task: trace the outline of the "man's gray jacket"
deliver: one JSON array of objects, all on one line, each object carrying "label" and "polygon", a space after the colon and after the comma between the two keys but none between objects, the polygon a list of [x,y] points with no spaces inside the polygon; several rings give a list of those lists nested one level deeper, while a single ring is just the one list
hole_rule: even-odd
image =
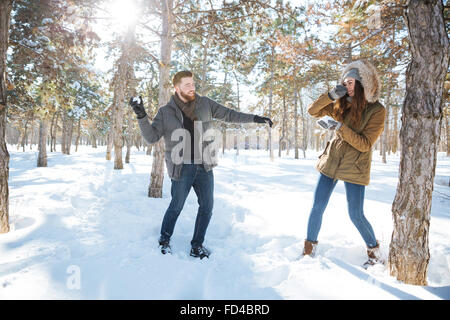
[{"label": "man's gray jacket", "polygon": [[[180,141],[180,135],[174,134],[184,130],[176,130],[183,129],[183,116],[182,112],[176,104],[173,95],[168,103],[160,108],[151,124],[147,116],[138,120],[139,125],[142,135],[148,144],[156,143],[162,137],[164,137],[165,145],[165,161],[168,174],[171,179],[175,180],[179,180],[183,163],[177,160],[178,155],[183,156],[183,150],[179,151]],[[213,151],[214,155],[209,152],[203,152],[203,149],[207,147],[214,139],[211,133],[208,129],[213,129],[213,119],[234,123],[249,123],[254,121],[254,115],[240,112],[227,108],[208,98],[203,96],[196,95],[195,113],[198,119],[196,122],[201,120],[202,134],[208,133],[202,138],[200,153],[201,151],[203,159],[202,163],[207,172],[217,165],[217,150]],[[190,148],[186,148],[186,151],[190,152]],[[211,140],[205,143],[206,138]]]}]

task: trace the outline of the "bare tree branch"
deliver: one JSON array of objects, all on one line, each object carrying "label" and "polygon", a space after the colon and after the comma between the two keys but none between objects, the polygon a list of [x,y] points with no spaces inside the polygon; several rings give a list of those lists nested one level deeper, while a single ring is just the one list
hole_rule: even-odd
[{"label": "bare tree branch", "polygon": [[139,23],[139,26],[152,32],[158,36],[161,37],[162,35],[161,33],[154,29],[143,23]]}]

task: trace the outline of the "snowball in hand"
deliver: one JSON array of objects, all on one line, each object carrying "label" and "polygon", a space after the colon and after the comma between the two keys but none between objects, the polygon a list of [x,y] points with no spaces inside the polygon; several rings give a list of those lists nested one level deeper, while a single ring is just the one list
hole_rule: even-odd
[{"label": "snowball in hand", "polygon": [[140,97],[133,97],[133,102],[137,102],[139,105],[141,102],[141,101]]},{"label": "snowball in hand", "polygon": [[328,116],[325,116],[323,117],[317,121],[317,124],[321,126],[321,127],[325,129],[329,129],[332,127],[337,125],[339,123],[332,118]]}]

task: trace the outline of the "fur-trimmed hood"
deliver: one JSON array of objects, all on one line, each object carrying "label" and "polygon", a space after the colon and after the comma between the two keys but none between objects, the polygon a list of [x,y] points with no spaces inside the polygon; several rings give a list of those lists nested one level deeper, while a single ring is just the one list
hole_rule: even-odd
[{"label": "fur-trimmed hood", "polygon": [[349,63],[344,69],[341,75],[341,84],[344,80],[344,76],[349,70],[354,68],[358,69],[362,84],[364,88],[365,96],[366,100],[370,103],[376,102],[379,98],[381,90],[381,82],[377,71],[373,65],[367,61],[359,60]]}]

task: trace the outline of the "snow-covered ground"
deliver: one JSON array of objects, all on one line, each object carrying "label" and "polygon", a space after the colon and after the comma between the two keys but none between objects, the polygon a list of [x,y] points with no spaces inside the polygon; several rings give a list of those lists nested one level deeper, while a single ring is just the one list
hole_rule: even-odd
[{"label": "snow-covered ground", "polygon": [[[84,146],[73,155],[49,154],[48,168],[36,168],[36,151],[19,152],[10,145],[10,212],[11,232],[0,235],[0,299],[450,299],[450,189],[448,185],[450,174],[450,159],[440,153],[437,166],[430,232],[430,258],[427,287],[410,286],[398,282],[385,267],[378,265],[366,271],[360,267],[366,257],[364,242],[348,217],[344,185],[338,182],[324,216],[316,258],[301,258],[309,212],[318,175],[314,168],[317,153],[309,152],[306,159],[293,160],[293,152],[271,163],[266,152],[241,150],[238,157],[233,150],[227,151],[215,171],[215,201],[213,215],[204,245],[213,251],[210,259],[199,260],[189,257],[190,242],[197,210],[197,198],[192,190],[178,221],[172,241],[173,255],[161,255],[157,245],[162,217],[170,201],[170,180],[165,176],[162,199],[147,198],[147,191],[152,158],[133,148],[132,162],[119,171],[113,169],[113,161],[105,161],[105,149]],[[391,207],[396,191],[399,157],[390,155],[386,164],[381,163],[378,153],[374,152],[371,183],[366,190],[365,213],[381,243],[383,253],[387,256],[392,229]]]}]

